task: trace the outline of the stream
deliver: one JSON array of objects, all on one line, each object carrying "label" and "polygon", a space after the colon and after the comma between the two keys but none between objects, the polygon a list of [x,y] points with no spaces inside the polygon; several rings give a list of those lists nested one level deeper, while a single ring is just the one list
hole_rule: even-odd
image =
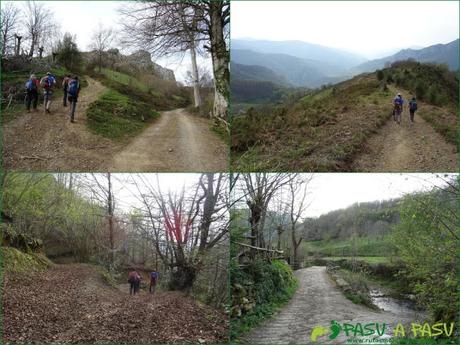
[{"label": "stream", "polygon": [[370,296],[373,304],[381,310],[393,313],[397,315],[406,316],[411,316],[415,315],[422,318],[426,317],[426,312],[418,309],[413,301],[407,300],[402,300],[391,297],[386,295],[384,291],[375,288],[370,291]]}]

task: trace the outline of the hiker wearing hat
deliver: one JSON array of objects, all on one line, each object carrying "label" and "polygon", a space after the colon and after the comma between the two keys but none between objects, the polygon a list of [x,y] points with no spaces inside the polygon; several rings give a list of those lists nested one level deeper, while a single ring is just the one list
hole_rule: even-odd
[{"label": "hiker wearing hat", "polygon": [[35,75],[36,74],[32,74],[29,79],[26,83],[25,85],[26,89],[26,106],[27,112],[30,112],[31,104],[32,106],[34,111],[37,111],[38,98],[38,94],[39,82]]},{"label": "hiker wearing hat", "polygon": [[49,72],[47,72],[46,76],[45,76],[40,80],[40,84],[43,88],[44,92],[44,100],[45,112],[50,113],[50,108],[52,97],[52,93],[53,93],[52,89],[56,82],[56,80],[53,75]]},{"label": "hiker wearing hat", "polygon": [[393,115],[394,121],[396,121],[399,125],[401,121],[401,115],[403,107],[404,101],[400,93],[399,92],[395,98],[394,97],[393,103],[394,107],[393,111]]}]

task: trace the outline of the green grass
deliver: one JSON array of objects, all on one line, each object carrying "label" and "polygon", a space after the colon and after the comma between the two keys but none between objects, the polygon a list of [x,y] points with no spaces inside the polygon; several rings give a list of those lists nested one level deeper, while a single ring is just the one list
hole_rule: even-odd
[{"label": "green grass", "polygon": [[[390,258],[381,256],[355,256],[356,260],[363,261],[370,264],[376,264],[385,263],[385,264],[390,262]],[[343,256],[341,257],[325,257],[322,259],[327,260],[336,261],[345,259],[350,260],[353,258],[349,256]]]},{"label": "green grass", "polygon": [[150,90],[149,86],[141,82],[135,78],[129,75],[120,72],[105,68],[104,67],[101,71],[105,77],[121,84],[136,88],[143,92],[147,93],[152,90]]},{"label": "green grass", "polygon": [[159,116],[159,113],[153,110],[149,104],[132,100],[127,96],[113,90],[108,90],[100,99],[90,105],[87,112],[88,119],[87,124],[88,128],[93,132],[108,138],[120,141],[138,133],[148,125],[151,121]]},{"label": "green grass", "polygon": [[456,126],[448,122],[452,121],[446,122],[450,119],[444,119],[445,116],[441,113],[433,111],[425,112],[427,111],[421,111],[419,114],[418,112],[415,114],[419,115],[433,127],[435,131],[442,135],[447,141],[457,146],[458,140],[458,130]]},{"label": "green grass", "polygon": [[2,246],[2,258],[4,270],[7,272],[16,273],[23,273],[29,271],[40,271],[48,268],[53,265],[51,261],[43,255],[34,253],[26,253],[12,247],[8,247]]},{"label": "green grass", "polygon": [[354,240],[353,239],[335,240],[327,240],[304,242],[301,245],[301,249],[303,253],[307,253],[312,256],[316,254],[321,256],[336,257],[348,257],[354,255],[362,257],[384,257],[390,255],[395,251],[388,237],[380,238],[362,237]]}]

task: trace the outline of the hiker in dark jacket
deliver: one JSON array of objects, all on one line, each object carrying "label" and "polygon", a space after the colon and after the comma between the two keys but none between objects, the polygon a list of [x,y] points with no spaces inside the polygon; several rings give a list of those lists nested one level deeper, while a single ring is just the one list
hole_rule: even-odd
[{"label": "hiker in dark jacket", "polygon": [[63,91],[63,106],[66,107],[67,105],[68,87],[70,85],[68,85],[71,79],[71,77],[72,76],[68,75],[66,76],[65,76],[62,83]]},{"label": "hiker in dark jacket", "polygon": [[414,117],[415,113],[417,110],[418,109],[416,99],[414,96],[409,103],[409,107],[410,119],[411,123],[414,123]]},{"label": "hiker in dark jacket", "polygon": [[74,123],[75,112],[79,94],[80,90],[80,85],[78,76],[73,76],[75,77],[71,79],[68,84],[68,99],[70,103],[70,119],[71,123]]},{"label": "hiker in dark jacket", "polygon": [[50,113],[50,107],[52,98],[53,88],[53,87],[56,82],[56,81],[53,75],[49,72],[40,80],[40,84],[43,88],[44,92],[44,100],[45,112]]},{"label": "hiker in dark jacket", "polygon": [[158,278],[158,272],[154,271],[153,270],[150,274],[150,283],[149,292],[154,295],[155,291]]},{"label": "hiker in dark jacket", "polygon": [[37,111],[38,99],[39,80],[38,80],[34,74],[32,74],[29,79],[25,84],[27,96],[26,94],[26,106],[27,112],[30,112],[31,104],[32,106],[34,111]]},{"label": "hiker in dark jacket", "polygon": [[139,289],[141,277],[136,270],[132,270],[134,271],[129,272],[128,278],[128,282],[130,285],[130,296],[139,292]]}]

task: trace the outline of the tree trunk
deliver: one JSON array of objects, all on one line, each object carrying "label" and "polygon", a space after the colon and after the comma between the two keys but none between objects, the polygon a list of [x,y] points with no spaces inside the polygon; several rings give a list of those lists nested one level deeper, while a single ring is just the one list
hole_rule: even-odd
[{"label": "tree trunk", "polygon": [[215,89],[215,93],[213,111],[213,116],[222,123],[223,121],[228,131],[228,109],[229,87],[229,55],[224,37],[224,19],[222,16],[222,1],[210,1],[209,7],[210,17],[210,25],[211,55],[212,59]]},{"label": "tree trunk", "polygon": [[290,230],[292,230],[291,235],[292,233],[292,239],[293,255],[292,266],[294,270],[298,269],[299,268],[298,257],[298,248],[302,240],[302,238],[299,238],[298,242],[295,235],[295,227],[294,227]]},{"label": "tree trunk", "polygon": [[114,248],[115,246],[114,241],[113,220],[113,209],[112,192],[111,177],[111,173],[107,173],[108,185],[108,198],[107,202],[108,206],[109,230],[110,252],[110,259],[112,266],[114,262]]},{"label": "tree trunk", "polygon": [[172,271],[170,280],[168,284],[170,290],[183,291],[189,292],[196,279],[197,272],[196,268],[186,263],[181,263]]},{"label": "tree trunk", "polygon": [[36,43],[36,39],[35,35],[32,35],[31,45],[29,53],[29,57],[33,57],[34,52]]},{"label": "tree trunk", "polygon": [[194,101],[195,107],[200,107],[201,105],[201,99],[199,81],[199,76],[197,63],[196,58],[196,50],[194,42],[191,45],[190,51],[192,66],[193,87],[194,95]]}]

